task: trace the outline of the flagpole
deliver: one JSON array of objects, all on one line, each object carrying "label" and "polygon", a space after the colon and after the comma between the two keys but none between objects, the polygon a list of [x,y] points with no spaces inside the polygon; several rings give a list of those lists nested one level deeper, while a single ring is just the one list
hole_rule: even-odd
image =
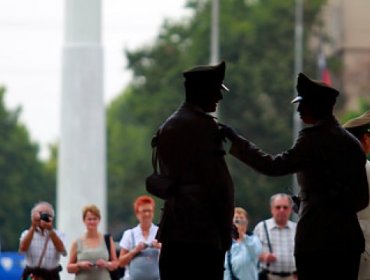
[{"label": "flagpole", "polygon": [[[219,0],[212,0],[212,5],[211,24],[211,28],[210,49],[210,64],[213,65],[217,63],[218,63],[219,59],[219,11]],[[212,115],[215,117],[219,117],[219,112],[218,106],[216,110]]]},{"label": "flagpole", "polygon": [[210,48],[210,64],[216,64],[219,60],[219,0],[212,0],[212,5],[211,26],[211,38],[210,43],[211,41]]},{"label": "flagpole", "polygon": [[[302,72],[303,66],[303,0],[295,0],[295,32],[294,41],[295,39],[294,46],[295,46],[294,53],[294,71],[293,90],[293,94],[294,98],[297,94],[296,86],[296,79],[299,73]],[[302,127],[302,124],[297,111],[294,109],[293,116],[293,141],[294,143]],[[299,190],[298,183],[295,175],[292,179],[293,189],[293,194],[298,194]]]}]

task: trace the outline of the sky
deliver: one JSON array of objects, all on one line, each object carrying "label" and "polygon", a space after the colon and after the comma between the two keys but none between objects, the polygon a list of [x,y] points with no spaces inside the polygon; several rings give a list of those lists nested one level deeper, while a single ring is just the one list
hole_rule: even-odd
[{"label": "sky", "polygon": [[[0,86],[6,86],[5,105],[10,110],[21,107],[20,121],[27,127],[32,141],[40,145],[40,158],[48,158],[48,144],[57,143],[59,138],[61,87],[61,72],[64,29],[64,0],[0,0]],[[106,105],[119,94],[131,78],[131,74],[126,68],[126,60],[124,56],[124,49],[133,49],[153,42],[160,29],[161,25],[165,19],[176,20],[181,20],[189,16],[190,11],[185,8],[186,0],[136,0],[132,1],[124,0],[102,0],[102,43],[104,55],[104,98]]]}]

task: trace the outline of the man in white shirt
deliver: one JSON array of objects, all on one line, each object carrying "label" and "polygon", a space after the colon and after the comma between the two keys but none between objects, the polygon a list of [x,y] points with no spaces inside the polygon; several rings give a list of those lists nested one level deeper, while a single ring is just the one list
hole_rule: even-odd
[{"label": "man in white shirt", "polygon": [[22,232],[20,239],[19,251],[25,254],[26,263],[26,267],[22,276],[22,279],[27,279],[28,275],[32,275],[34,280],[59,280],[59,273],[62,269],[59,263],[61,255],[65,256],[67,255],[65,247],[65,237],[63,233],[53,228],[54,210],[50,203],[42,201],[36,204],[31,211],[31,225],[29,229]]},{"label": "man in white shirt", "polygon": [[[291,280],[295,279],[296,269],[294,255],[294,239],[296,231],[296,223],[289,220],[290,216],[291,216],[293,203],[291,198],[289,195],[282,193],[278,193],[271,197],[270,202],[272,218],[268,219],[257,224],[254,230],[254,234],[259,238],[262,244],[262,252],[259,257],[261,269],[264,269],[268,271],[268,280],[278,280],[282,279],[287,280]],[[270,250],[268,242],[269,237],[272,251]],[[267,237],[264,222],[266,225],[268,236]]]}]

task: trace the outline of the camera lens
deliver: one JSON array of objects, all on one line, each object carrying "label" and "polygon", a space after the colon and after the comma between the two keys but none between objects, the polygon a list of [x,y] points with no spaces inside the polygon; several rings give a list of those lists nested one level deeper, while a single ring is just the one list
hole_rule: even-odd
[{"label": "camera lens", "polygon": [[50,218],[51,216],[47,213],[40,213],[40,219],[46,222],[50,222]]}]

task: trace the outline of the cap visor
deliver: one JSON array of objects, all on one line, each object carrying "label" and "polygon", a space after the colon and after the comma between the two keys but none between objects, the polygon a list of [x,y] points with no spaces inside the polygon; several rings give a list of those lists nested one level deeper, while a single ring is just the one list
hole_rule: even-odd
[{"label": "cap visor", "polygon": [[221,89],[227,92],[229,92],[230,91],[228,87],[226,87],[222,82],[221,87]]},{"label": "cap visor", "polygon": [[300,96],[298,96],[294,98],[291,102],[292,103],[296,103],[301,101],[304,99]]}]

